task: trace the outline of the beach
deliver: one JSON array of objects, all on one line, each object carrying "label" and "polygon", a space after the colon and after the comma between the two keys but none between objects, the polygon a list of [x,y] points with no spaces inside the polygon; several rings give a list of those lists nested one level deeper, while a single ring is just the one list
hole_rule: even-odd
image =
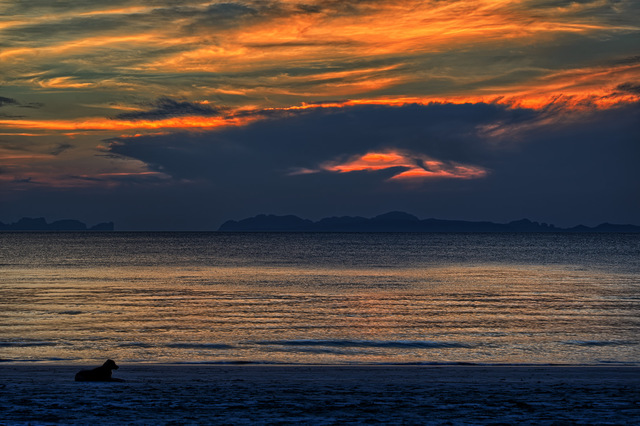
[{"label": "beach", "polygon": [[336,424],[351,423],[426,424],[640,424],[640,367],[608,366],[493,366],[468,365],[420,366],[351,366],[205,365],[121,364],[112,376],[127,380],[123,383],[74,382],[75,372],[90,366],[47,364],[0,364],[0,424],[169,424]]}]

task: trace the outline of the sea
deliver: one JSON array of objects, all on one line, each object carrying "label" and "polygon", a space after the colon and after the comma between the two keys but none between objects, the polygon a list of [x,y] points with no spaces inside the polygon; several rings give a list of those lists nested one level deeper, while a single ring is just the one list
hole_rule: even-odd
[{"label": "sea", "polygon": [[79,364],[102,363],[107,357],[122,363],[206,364],[393,365],[483,364],[490,365],[640,365],[640,234],[470,233],[209,233],[82,232],[16,233],[0,233],[0,361],[4,363],[46,363]]}]

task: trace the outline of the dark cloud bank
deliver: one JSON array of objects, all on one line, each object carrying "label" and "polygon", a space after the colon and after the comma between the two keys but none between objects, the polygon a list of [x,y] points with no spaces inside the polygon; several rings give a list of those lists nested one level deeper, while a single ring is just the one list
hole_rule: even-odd
[{"label": "dark cloud bank", "polygon": [[124,120],[159,120],[172,117],[189,116],[216,116],[221,114],[224,110],[223,108],[215,107],[200,103],[193,103],[185,101],[177,101],[167,97],[163,97],[149,104],[145,104],[142,106],[151,107],[149,110],[121,113],[114,118]]},{"label": "dark cloud bank", "polygon": [[[261,213],[292,214],[311,219],[346,215],[370,217],[394,209],[429,218],[506,222],[524,217],[564,227],[582,224],[593,226],[604,222],[640,224],[640,168],[636,166],[640,156],[640,106],[634,105],[617,109],[579,113],[514,109],[488,104],[442,105],[373,106],[315,109],[274,116],[250,125],[205,132],[112,139],[108,155],[139,159],[153,170],[169,175],[171,179],[155,182],[121,182],[115,189],[62,191],[40,194],[37,202],[31,192],[28,207],[34,209],[55,199],[73,211],[90,210],[115,220],[119,229],[172,229],[215,230],[227,219],[239,219]],[[332,161],[345,161],[366,153],[398,150],[423,155],[443,162],[473,165],[489,171],[485,177],[473,179],[439,179],[409,182],[388,180],[403,169],[338,173],[318,170],[321,164]],[[303,174],[292,173],[306,169],[318,172]],[[49,214],[40,210],[18,214]]]}]

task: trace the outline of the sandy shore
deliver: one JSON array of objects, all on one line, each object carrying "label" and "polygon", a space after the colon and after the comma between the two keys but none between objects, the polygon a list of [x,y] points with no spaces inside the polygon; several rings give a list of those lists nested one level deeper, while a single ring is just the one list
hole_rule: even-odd
[{"label": "sandy shore", "polygon": [[123,365],[113,376],[125,379],[126,383],[74,383],[74,375],[82,366],[0,364],[0,424],[31,423],[85,424],[90,423],[164,424],[168,423],[233,424],[300,424],[387,423],[422,424],[640,424],[640,367],[427,366],[385,366],[359,367],[301,366]]}]

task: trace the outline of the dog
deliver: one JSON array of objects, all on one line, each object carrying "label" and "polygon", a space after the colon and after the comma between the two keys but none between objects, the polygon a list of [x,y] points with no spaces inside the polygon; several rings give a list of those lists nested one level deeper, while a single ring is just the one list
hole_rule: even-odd
[{"label": "dog", "polygon": [[109,359],[101,366],[90,370],[83,370],[79,372],[75,375],[75,381],[79,381],[106,382],[124,382],[123,379],[116,378],[112,378],[112,370],[115,370],[119,368],[113,360]]}]

